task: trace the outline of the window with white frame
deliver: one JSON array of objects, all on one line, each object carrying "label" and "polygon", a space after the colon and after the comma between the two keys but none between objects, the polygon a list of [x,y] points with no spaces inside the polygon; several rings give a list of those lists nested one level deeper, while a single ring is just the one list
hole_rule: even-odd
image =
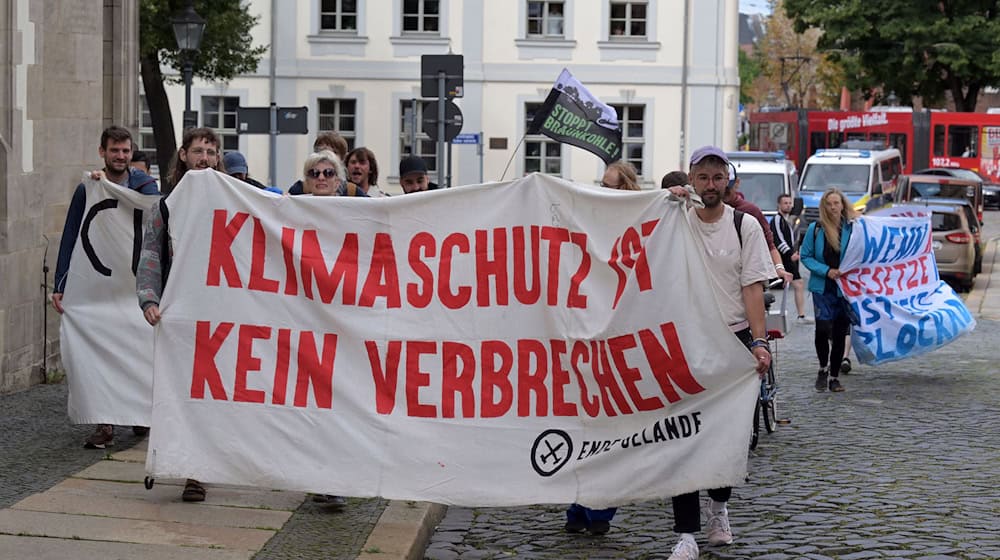
[{"label": "window with white frame", "polygon": [[320,5],[320,31],[327,31],[352,32],[357,32],[357,19],[358,15],[357,0],[321,0]]},{"label": "window with white frame", "polygon": [[[400,102],[400,126],[399,153],[401,158],[406,155],[415,155],[422,158],[426,164],[429,172],[437,171],[437,159],[436,155],[437,143],[422,131],[423,109],[423,101],[417,100],[415,106],[409,99]],[[415,129],[415,143],[412,142],[414,138],[412,133]]]},{"label": "window with white frame", "polygon": [[529,1],[527,7],[527,36],[532,37],[564,37],[564,1]]},{"label": "window with white frame", "polygon": [[157,164],[157,157],[153,127],[152,121],[145,94],[140,94],[139,98],[140,108],[140,112],[138,136],[135,143],[135,148],[143,151],[147,157],[150,168]]},{"label": "window with white frame", "polygon": [[610,5],[609,36],[610,40],[629,38],[647,38],[647,1],[612,1]]},{"label": "window with white frame", "polygon": [[643,167],[644,139],[644,105],[612,105],[616,112],[622,129],[623,140],[622,153],[622,159],[634,165],[637,171],[641,175]]},{"label": "window with white frame", "polygon": [[[539,172],[554,175],[561,175],[561,143],[540,134],[535,135],[526,135],[524,142],[525,147],[524,168],[524,173]],[[542,103],[525,103],[525,130],[528,130],[537,112],[542,108]]]},{"label": "window with white frame", "polygon": [[429,33],[438,34],[440,30],[440,0],[403,0],[402,27],[403,33]]},{"label": "window with white frame", "polygon": [[334,131],[341,135],[347,142],[349,149],[354,149],[356,137],[356,111],[357,103],[355,99],[322,98],[317,101],[318,127],[320,131]]},{"label": "window with white frame", "polygon": [[239,97],[231,96],[202,96],[202,125],[212,129],[219,135],[222,145],[220,149],[224,152],[239,150],[239,138],[237,132],[237,108],[239,104]]}]

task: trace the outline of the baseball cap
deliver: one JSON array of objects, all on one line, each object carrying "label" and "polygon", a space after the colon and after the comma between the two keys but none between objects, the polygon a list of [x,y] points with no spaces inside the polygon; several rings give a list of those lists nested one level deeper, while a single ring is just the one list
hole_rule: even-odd
[{"label": "baseball cap", "polygon": [[412,173],[427,173],[427,166],[423,159],[419,157],[410,155],[402,159],[399,165],[399,177],[401,178]]},{"label": "baseball cap", "polygon": [[692,166],[697,164],[707,157],[713,156],[720,159],[728,165],[729,161],[724,151],[717,147],[708,145],[710,146],[704,146],[695,150],[691,155],[690,164]]},{"label": "baseball cap", "polygon": [[224,168],[228,174],[233,174],[237,173],[248,174],[248,167],[244,155],[237,151],[232,151],[225,154],[223,161]]}]

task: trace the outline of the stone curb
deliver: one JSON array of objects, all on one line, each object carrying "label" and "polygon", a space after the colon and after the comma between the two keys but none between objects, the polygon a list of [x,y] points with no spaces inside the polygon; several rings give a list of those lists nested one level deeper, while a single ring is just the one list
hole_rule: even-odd
[{"label": "stone curb", "polygon": [[383,512],[357,558],[361,560],[421,560],[434,529],[444,516],[447,510],[445,505],[425,502],[391,501]]},{"label": "stone curb", "polygon": [[996,286],[992,281],[993,272],[1000,271],[996,261],[998,244],[998,239],[994,238],[988,241],[983,253],[983,259],[982,270],[977,279],[976,286],[966,299],[966,304],[972,314],[977,317],[987,319],[1000,319],[1000,295],[996,295],[1000,288],[1000,277]]}]

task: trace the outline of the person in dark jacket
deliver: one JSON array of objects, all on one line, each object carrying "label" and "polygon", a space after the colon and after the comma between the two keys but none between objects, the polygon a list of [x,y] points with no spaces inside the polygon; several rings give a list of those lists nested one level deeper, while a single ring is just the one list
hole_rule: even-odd
[{"label": "person in dark jacket", "polygon": [[[339,134],[333,131],[325,131],[318,134],[313,145],[313,152],[318,153],[324,151],[330,151],[337,155],[341,162],[346,165],[347,157],[349,146],[346,140]],[[303,179],[298,179],[288,190],[288,194],[293,195],[311,194],[306,191]]]},{"label": "person in dark jacket", "polygon": [[223,166],[228,174],[242,181],[259,189],[264,190],[278,194],[283,194],[279,188],[265,185],[249,175],[249,171],[246,159],[242,153],[238,151],[230,151],[223,156]]},{"label": "person in dark jacket", "polygon": [[401,160],[399,166],[399,179],[401,187],[405,194],[416,192],[438,189],[438,185],[430,181],[426,163],[421,157],[410,155]]},{"label": "person in dark jacket", "polygon": [[794,205],[792,196],[783,192],[777,199],[778,212],[772,219],[770,223],[771,233],[785,269],[793,278],[791,285],[794,291],[794,297],[797,315],[797,323],[802,324],[808,324],[814,322],[805,316],[804,309],[804,285],[800,275],[799,266],[800,257],[798,248],[797,231],[793,224],[791,212]]},{"label": "person in dark jacket", "polygon": [[[155,180],[144,172],[131,168],[133,147],[131,134],[128,130],[118,126],[110,126],[102,132],[98,153],[104,162],[104,166],[100,173],[112,182],[143,194],[160,194]],[[55,275],[53,292],[50,297],[51,304],[59,314],[63,314],[62,299],[67,283],[71,257],[78,238],[86,207],[86,189],[84,184],[80,182],[75,189],[67,214],[61,238]],[[85,440],[84,447],[92,449],[103,449],[113,444],[114,429],[110,424],[98,424],[94,433]],[[138,426],[133,428],[135,435],[145,435],[149,428]]]}]

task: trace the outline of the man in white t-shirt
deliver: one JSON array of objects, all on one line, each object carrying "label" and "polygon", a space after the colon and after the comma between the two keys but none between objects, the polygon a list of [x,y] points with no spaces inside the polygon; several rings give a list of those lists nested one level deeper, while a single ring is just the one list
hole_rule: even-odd
[{"label": "man in white t-shirt", "polygon": [[[690,160],[689,181],[705,206],[689,208],[689,221],[704,247],[712,286],[724,318],[732,331],[750,350],[756,361],[756,371],[763,376],[770,364],[770,354],[766,336],[766,322],[763,284],[776,275],[761,226],[753,216],[744,216],[738,220],[734,209],[722,202],[729,179],[729,163],[724,151],[714,146],[705,146],[694,151]],[[674,531],[681,536],[669,560],[696,560],[700,553],[693,534],[701,529],[699,491],[672,498],[675,522]],[[711,500],[708,512],[707,539],[710,545],[730,544],[733,539],[726,505],[731,495],[731,488],[707,490]],[[684,187],[669,187],[676,196],[687,197],[689,193]],[[737,221],[740,229],[737,234]]]}]

